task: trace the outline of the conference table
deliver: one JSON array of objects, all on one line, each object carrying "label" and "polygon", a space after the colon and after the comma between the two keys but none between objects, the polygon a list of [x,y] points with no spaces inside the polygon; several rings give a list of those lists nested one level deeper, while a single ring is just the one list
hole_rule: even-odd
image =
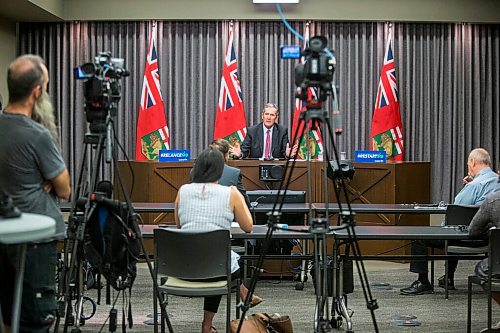
[{"label": "conference table", "polygon": [[[133,202],[132,206],[135,212],[140,213],[173,213],[175,209],[175,203],[161,203],[139,202]],[[314,204],[311,205],[307,203],[284,203],[281,210],[285,213],[307,213],[310,209],[314,209]],[[258,213],[265,213],[271,211],[274,206],[273,204],[265,203],[259,203],[249,209]],[[61,211],[65,212],[69,212],[71,209],[71,203],[61,203],[60,207]]]},{"label": "conference table", "polygon": [[[353,227],[354,232],[357,240],[429,240],[438,239],[447,241],[452,240],[469,240],[468,233],[457,228],[434,226],[397,226],[375,225],[373,226],[357,226]],[[279,227],[272,234],[272,239],[313,239],[314,235],[308,226],[287,226],[283,228]],[[268,225],[253,225],[253,232],[247,233],[238,228],[231,227],[232,239],[257,240],[264,240],[268,232]],[[338,227],[330,227],[325,235],[333,237],[337,241],[346,241],[351,240],[351,234],[346,227],[340,226]],[[159,228],[175,228],[175,225],[145,225],[139,227],[144,238],[153,238],[154,229]],[[376,259],[380,260],[389,259],[397,259],[408,258],[408,255],[387,256],[376,255],[372,256],[363,256],[362,259]],[[437,256],[425,256],[425,258],[434,258],[457,257],[453,256],[435,255]],[[465,258],[461,254],[460,258]]]},{"label": "conference table", "polygon": [[[377,225],[373,226],[356,226],[353,228],[357,240],[429,240],[438,239],[447,241],[454,240],[465,240],[469,239],[468,233],[455,228],[435,226],[398,226]],[[309,226],[288,226],[285,228],[279,228],[273,231],[272,235],[272,239],[313,239],[315,235],[309,231]],[[232,239],[239,240],[264,240],[268,232],[268,225],[254,225],[252,232],[246,233],[236,228],[231,228]],[[337,243],[352,240],[347,228],[343,227],[330,227],[326,235],[333,238]],[[408,259],[409,255],[371,255],[369,256],[361,256],[361,259],[378,260],[389,260]],[[140,229],[144,238],[153,238],[153,230],[160,227],[167,228],[176,227],[172,225],[141,225]],[[458,255],[425,255],[421,259],[443,259],[456,258]],[[281,259],[285,257],[290,258],[290,255],[271,255],[268,259]],[[471,256],[460,255],[460,258],[467,259]],[[244,257],[250,259],[254,259],[254,256],[249,255]],[[337,246],[334,246],[334,250],[337,250]],[[294,255],[294,259],[299,257]]]},{"label": "conference table", "polygon": [[[361,214],[369,213],[382,214],[446,214],[446,206],[439,206],[424,204],[351,204],[351,207],[354,212]],[[167,203],[133,202],[132,205],[135,212],[142,213],[173,213],[176,205],[172,202]],[[326,210],[326,203],[284,203],[281,210],[285,213],[306,213],[310,210],[319,213],[324,213]],[[269,203],[258,203],[250,209],[259,213],[263,213],[271,211],[275,204]],[[329,212],[336,213],[340,211],[338,203],[328,203]],[[69,212],[71,209],[71,203],[61,203],[60,209],[64,212]],[[342,209],[347,210],[347,204],[343,204]]]},{"label": "conference table", "polygon": [[[378,214],[446,214],[446,205],[441,205],[419,204],[413,203],[415,204],[351,204],[350,206],[353,212],[360,214],[371,214],[369,213]],[[313,203],[313,208],[315,212],[320,213],[326,212],[327,203]],[[340,211],[339,205],[336,203],[328,203],[328,208],[329,212],[336,213]],[[345,211],[348,209],[348,205],[344,203],[341,210]]]},{"label": "conference table", "polygon": [[[14,297],[12,309],[11,333],[19,333],[19,325],[24,274],[25,266],[25,256],[27,247],[27,243],[46,239],[55,235],[55,220],[47,216],[27,213],[23,213],[18,217],[5,219],[0,217],[0,243],[7,244],[17,245],[18,249],[17,267],[14,292]],[[0,332],[3,332],[3,319],[0,311]]]}]

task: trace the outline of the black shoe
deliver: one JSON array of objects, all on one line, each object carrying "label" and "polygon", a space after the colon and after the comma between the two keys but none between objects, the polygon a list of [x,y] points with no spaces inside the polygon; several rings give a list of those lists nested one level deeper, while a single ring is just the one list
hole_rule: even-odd
[{"label": "black shoe", "polygon": [[411,286],[406,288],[400,289],[401,294],[406,295],[415,295],[428,294],[433,292],[430,284],[423,284],[421,281],[417,280],[411,284]]},{"label": "black shoe", "polygon": [[[438,286],[442,288],[445,288],[445,277],[443,274],[438,280]],[[456,290],[455,286],[454,285],[454,280],[449,278],[448,279],[448,290]]]}]

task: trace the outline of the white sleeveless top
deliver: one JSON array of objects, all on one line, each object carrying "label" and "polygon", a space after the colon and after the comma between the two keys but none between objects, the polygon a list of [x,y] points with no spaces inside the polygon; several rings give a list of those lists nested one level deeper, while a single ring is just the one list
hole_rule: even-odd
[{"label": "white sleeveless top", "polygon": [[[226,229],[230,230],[231,224],[234,219],[234,214],[230,207],[230,198],[231,188],[213,183],[193,183],[183,185],[179,190],[179,201],[178,214],[181,227],[182,230],[201,231],[209,231],[213,230]],[[239,269],[238,260],[240,256],[231,250],[231,271],[232,273]]]}]

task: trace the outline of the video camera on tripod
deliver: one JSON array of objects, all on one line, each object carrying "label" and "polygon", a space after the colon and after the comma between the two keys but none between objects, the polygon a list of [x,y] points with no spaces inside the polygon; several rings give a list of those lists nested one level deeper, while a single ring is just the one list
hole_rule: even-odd
[{"label": "video camera on tripod", "polygon": [[[331,53],[327,48],[327,38],[323,36],[316,36],[311,38],[308,46],[300,54],[305,58],[304,62],[295,66],[295,84],[297,87],[296,97],[306,102],[312,100],[308,93],[308,88],[318,88],[317,100],[321,102],[325,101],[332,88],[332,83],[335,66],[335,59]],[[320,106],[320,103],[313,103],[312,105],[308,105],[308,107]]]},{"label": "video camera on tripod", "polygon": [[84,87],[85,109],[87,122],[89,122],[90,133],[99,134],[105,133],[107,129],[106,122],[108,115],[113,116],[116,114],[117,104],[121,98],[121,89],[120,78],[129,76],[131,74],[124,67],[124,59],[120,58],[113,58],[110,52],[100,52],[95,58],[95,63],[86,63],[80,66],[74,68],[74,78],[78,80],[85,80]]}]

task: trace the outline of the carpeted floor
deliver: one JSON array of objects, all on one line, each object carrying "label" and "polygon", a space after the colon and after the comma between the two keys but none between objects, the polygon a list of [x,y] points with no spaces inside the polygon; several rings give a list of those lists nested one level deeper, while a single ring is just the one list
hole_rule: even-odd
[{"label": "carpeted floor", "polygon": [[[374,312],[380,332],[466,332],[467,296],[467,276],[472,272],[475,261],[461,261],[455,280],[456,291],[451,291],[448,301],[444,297],[444,290],[436,286],[436,293],[412,297],[400,295],[399,289],[407,286],[417,277],[408,271],[408,264],[401,264],[382,262],[365,262],[373,296],[377,301],[380,308]],[[310,278],[301,292],[294,289],[295,282],[290,280],[263,280],[258,283],[256,293],[265,299],[263,303],[249,312],[257,311],[290,315],[296,333],[313,332],[313,319],[315,307],[315,297],[312,283]],[[134,326],[129,332],[153,332],[153,327],[142,323],[149,319],[147,315],[152,313],[152,298],[151,279],[145,264],[140,264],[139,275],[132,292],[132,306]],[[195,333],[201,331],[202,299],[171,297],[168,311],[175,333]],[[353,311],[352,320],[352,327],[355,332],[374,332],[374,325],[359,283],[359,279],[355,271],[355,290],[353,294],[348,295],[348,307]],[[473,332],[477,332],[486,326],[487,300],[483,291],[476,285],[473,297]],[[98,332],[105,321],[110,309],[109,305],[97,305],[97,314],[82,327],[82,332]],[[416,327],[400,327],[397,320],[400,315],[414,315],[421,325]],[[223,300],[215,321],[215,326],[219,328],[219,332],[224,332],[225,308],[225,301]],[[443,273],[442,263],[436,262],[436,277]],[[121,323],[121,296],[115,308],[118,308],[118,323]],[[494,302],[494,322],[499,319],[498,307]],[[376,283],[390,283],[389,288],[375,288]],[[95,299],[95,290],[91,290],[86,294]],[[109,326],[103,326],[102,332],[109,332]],[[345,331],[345,321],[340,331]]]}]

